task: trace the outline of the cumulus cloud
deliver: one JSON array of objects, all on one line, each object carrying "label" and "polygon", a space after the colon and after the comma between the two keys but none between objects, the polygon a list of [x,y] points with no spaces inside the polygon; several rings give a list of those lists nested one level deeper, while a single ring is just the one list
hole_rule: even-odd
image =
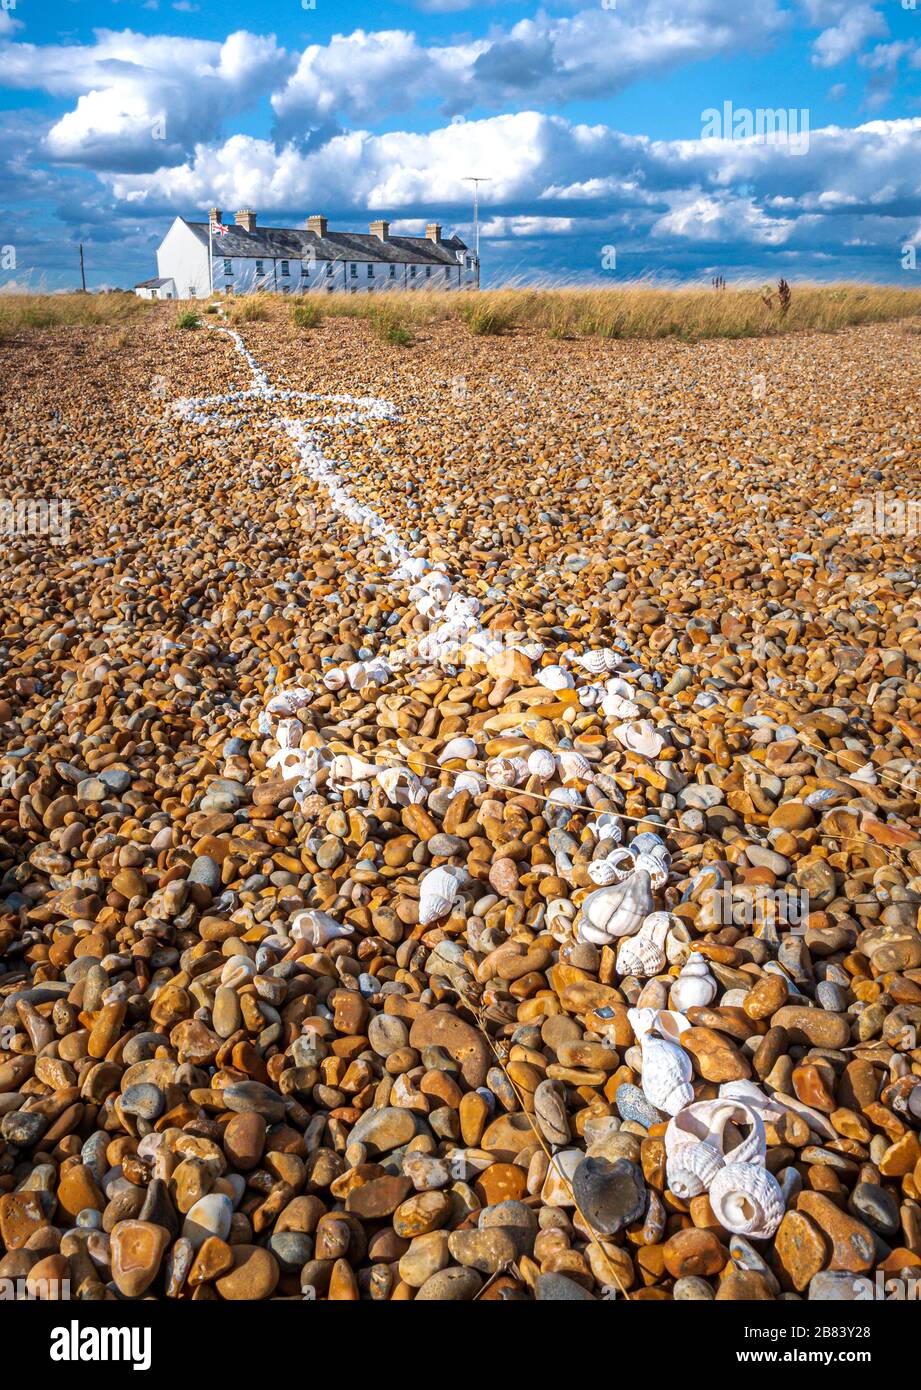
[{"label": "cumulus cloud", "polygon": [[406,30],[356,31],[305,49],[289,82],[271,98],[283,139],[334,115],[351,122],[371,122],[383,116],[412,109],[419,101],[438,100],[443,114],[462,114],[472,109],[530,105],[559,105],[569,100],[608,97],[634,82],[687,63],[762,45],[780,31],[785,21],[777,0],[767,0],[741,10],[730,0],[691,0],[678,7],[673,0],[621,0],[615,11],[595,6],[571,15],[529,18],[484,37],[442,45],[421,43],[415,34]]},{"label": "cumulus cloud", "polygon": [[881,13],[873,5],[861,3],[854,5],[848,4],[818,5],[813,7],[817,14],[826,13],[836,21],[821,32],[813,46],[813,64],[825,68],[834,67],[861,52],[869,39],[887,36],[889,32],[887,23]]},{"label": "cumulus cloud", "polygon": [[39,89],[59,98],[77,97],[76,104],[50,126],[45,144],[45,157],[94,169],[121,170],[152,170],[190,155],[196,141],[216,137],[225,119],[246,109],[269,87],[284,80],[292,63],[273,35],[263,36],[237,30],[222,42],[96,30],[93,45],[40,45],[13,42],[2,46],[3,80],[7,88]]}]

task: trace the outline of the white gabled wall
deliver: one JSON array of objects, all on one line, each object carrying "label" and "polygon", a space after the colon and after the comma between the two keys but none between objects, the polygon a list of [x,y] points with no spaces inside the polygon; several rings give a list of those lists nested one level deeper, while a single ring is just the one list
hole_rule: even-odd
[{"label": "white gabled wall", "polygon": [[207,247],[203,246],[192,231],[181,218],[177,217],[167,233],[157,252],[158,274],[160,278],[171,278],[175,284],[175,292],[178,299],[209,297],[210,291]]}]

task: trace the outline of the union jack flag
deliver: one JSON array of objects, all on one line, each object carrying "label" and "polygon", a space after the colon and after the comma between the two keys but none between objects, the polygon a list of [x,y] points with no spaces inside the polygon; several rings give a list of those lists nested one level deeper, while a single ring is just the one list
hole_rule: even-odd
[{"label": "union jack flag", "polygon": [[211,220],[210,223],[210,231],[212,235],[222,236],[227,234],[228,228],[219,221]]}]

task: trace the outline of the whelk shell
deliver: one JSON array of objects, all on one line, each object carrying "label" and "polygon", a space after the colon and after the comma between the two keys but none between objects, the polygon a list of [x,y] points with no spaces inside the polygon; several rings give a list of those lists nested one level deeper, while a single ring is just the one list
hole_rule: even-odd
[{"label": "whelk shell", "polygon": [[767,1239],[775,1233],[784,1216],[785,1202],[782,1189],[773,1174],[763,1166],[749,1163],[739,1162],[725,1165],[716,1174],[711,1183],[708,1194],[710,1205],[717,1220],[727,1231],[744,1236],[749,1239]]},{"label": "whelk shell", "polygon": [[292,938],[309,942],[315,949],[320,949],[333,939],[350,936],[354,933],[354,926],[339,923],[330,915],[320,910],[308,909],[295,915],[291,923],[290,934]]},{"label": "whelk shell", "polygon": [[682,968],[678,977],[670,988],[670,1003],[673,1008],[683,1013],[693,1007],[704,1007],[712,1002],[717,992],[717,983],[709,971],[705,959],[697,953],[692,953]]},{"label": "whelk shell", "polygon": [[425,926],[447,915],[451,910],[459,891],[458,880],[444,867],[437,867],[429,872],[420,882],[419,909],[419,924]]},{"label": "whelk shell", "polygon": [[621,883],[599,889],[589,895],[582,904],[579,939],[597,945],[604,945],[621,936],[632,935],[638,931],[644,919],[654,908],[649,876],[645,871],[639,869]]},{"label": "whelk shell", "polygon": [[766,1134],[763,1121],[754,1109],[740,1101],[717,1099],[690,1104],[669,1122],[664,1138],[667,1162],[668,1187],[684,1201],[708,1189],[716,1172],[728,1162],[763,1164],[766,1152]]}]

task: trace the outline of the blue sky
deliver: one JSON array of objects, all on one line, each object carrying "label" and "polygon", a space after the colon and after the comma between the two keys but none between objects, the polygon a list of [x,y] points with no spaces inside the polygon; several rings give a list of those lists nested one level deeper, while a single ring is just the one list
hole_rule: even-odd
[{"label": "blue sky", "polygon": [[334,226],[362,229],[378,215],[409,231],[434,218],[470,239],[470,173],[488,176],[480,215],[484,280],[623,281],[641,276],[690,282],[720,272],[731,278],[857,279],[913,285],[921,279],[921,158],[921,0],[754,0],[613,0],[469,4],[464,0],[380,0],[380,4],[276,1],[257,7],[234,0],[0,0],[0,108],[5,248],[1,287],[73,286],[83,241],[90,285],[128,285],[155,272],[155,249],[175,213],[197,218],[215,201],[229,214],[247,204],[269,225],[300,225],[311,212],[324,212]]}]

